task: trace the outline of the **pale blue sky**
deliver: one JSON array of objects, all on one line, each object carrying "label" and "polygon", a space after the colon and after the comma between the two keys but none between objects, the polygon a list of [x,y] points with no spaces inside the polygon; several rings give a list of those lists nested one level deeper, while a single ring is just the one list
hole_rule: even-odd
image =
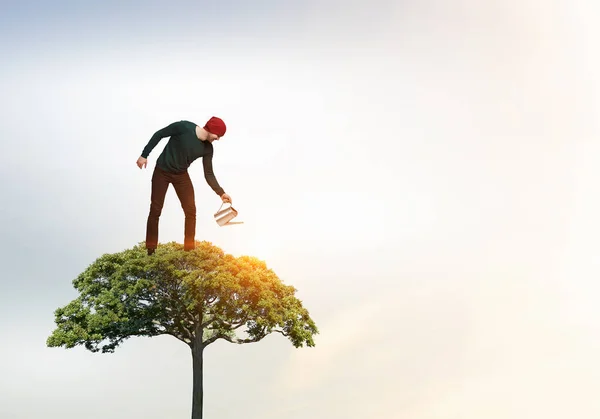
[{"label": "pale blue sky", "polygon": [[[191,360],[186,346],[170,338],[129,339],[113,356],[44,347],[53,326],[53,310],[76,297],[70,282],[101,254],[120,251],[144,240],[152,170],[166,139],[150,154],[148,168],[140,171],[134,164],[152,133],[175,120],[186,119],[201,123],[214,114],[226,119],[228,135],[215,146],[215,172],[246,224],[232,228],[219,228],[211,217],[221,203],[203,179],[199,161],[189,169],[195,183],[198,212],[197,238],[209,240],[234,254],[249,253],[266,259],[285,282],[293,284],[321,329],[316,348],[296,350],[278,334],[250,347],[218,343],[207,350],[205,417],[286,418],[479,419],[598,418],[600,407],[592,390],[600,386],[598,301],[599,169],[598,89],[597,6],[592,2],[572,2],[380,1],[365,2],[332,0],[319,3],[243,2],[102,3],[98,4],[25,2],[3,5],[0,21],[0,142],[1,241],[0,314],[0,418],[169,418],[188,417],[191,404]],[[183,239],[183,212],[171,188],[161,217],[160,241]]]}]

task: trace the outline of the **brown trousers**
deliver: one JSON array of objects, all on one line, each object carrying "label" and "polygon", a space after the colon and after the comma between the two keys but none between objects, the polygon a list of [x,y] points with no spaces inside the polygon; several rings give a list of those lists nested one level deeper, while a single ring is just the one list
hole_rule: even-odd
[{"label": "brown trousers", "polygon": [[163,208],[165,197],[170,183],[172,183],[179,199],[185,216],[184,233],[184,250],[192,250],[195,246],[196,212],[194,188],[190,177],[187,171],[179,173],[170,173],[161,169],[156,166],[152,177],[151,200],[149,215],[147,220],[146,241],[146,248],[151,249],[156,249],[158,242],[158,235],[159,219]]}]

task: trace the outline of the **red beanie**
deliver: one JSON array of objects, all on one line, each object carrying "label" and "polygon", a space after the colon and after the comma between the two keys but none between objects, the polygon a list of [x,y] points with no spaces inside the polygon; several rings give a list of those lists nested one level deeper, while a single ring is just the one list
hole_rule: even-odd
[{"label": "red beanie", "polygon": [[226,130],[226,126],[222,119],[212,116],[206,123],[204,127],[204,129],[211,133],[221,137],[225,134]]}]

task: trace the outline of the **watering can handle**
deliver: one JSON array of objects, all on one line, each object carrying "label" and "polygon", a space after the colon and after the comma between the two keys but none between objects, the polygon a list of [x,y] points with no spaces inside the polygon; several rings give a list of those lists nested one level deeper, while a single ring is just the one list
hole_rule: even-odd
[{"label": "watering can handle", "polygon": [[[224,212],[228,209],[222,210],[221,209],[225,203],[222,203],[221,205],[215,214],[215,217],[223,213]],[[231,205],[231,203],[229,203],[229,209],[233,210],[236,214],[237,216],[237,212]]]},{"label": "watering can handle", "polygon": [[[226,202],[222,202],[221,206],[220,206],[218,211],[216,212],[219,212],[225,203]],[[231,207],[231,203],[227,203],[230,205]]]}]

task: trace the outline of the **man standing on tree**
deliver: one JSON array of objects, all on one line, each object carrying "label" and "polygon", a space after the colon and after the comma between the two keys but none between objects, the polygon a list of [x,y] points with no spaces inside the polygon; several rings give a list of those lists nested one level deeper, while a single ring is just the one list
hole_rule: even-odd
[{"label": "man standing on tree", "polygon": [[219,184],[213,172],[212,162],[213,154],[213,141],[218,140],[226,133],[226,127],[222,119],[213,116],[206,123],[203,128],[191,122],[183,120],[171,124],[157,131],[150,139],[136,163],[140,169],[147,166],[147,157],[162,138],[171,137],[157,161],[152,178],[151,204],[147,221],[146,240],[146,246],[149,256],[154,252],[158,244],[158,225],[168,187],[171,182],[179,199],[185,215],[184,236],[184,250],[192,250],[195,246],[196,212],[194,188],[187,170],[191,163],[202,156],[205,178],[208,184],[224,202],[231,203],[231,199]]}]

